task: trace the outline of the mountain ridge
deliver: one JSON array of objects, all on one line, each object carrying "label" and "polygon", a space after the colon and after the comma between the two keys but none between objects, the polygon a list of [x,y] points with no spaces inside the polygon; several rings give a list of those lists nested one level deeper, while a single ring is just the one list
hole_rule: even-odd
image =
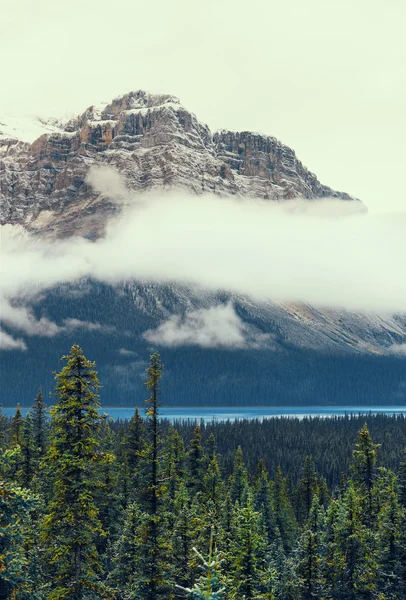
[{"label": "mountain ridge", "polygon": [[122,173],[129,189],[138,192],[155,188],[164,189],[180,188],[196,194],[211,193],[221,196],[238,196],[279,202],[299,197],[304,199],[333,198],[345,201],[361,202],[354,197],[321,184],[315,175],[298,160],[294,151],[274,137],[252,132],[236,132],[221,130],[213,133],[179,102],[175,96],[152,94],[140,90],[117,97],[111,102],[98,107],[92,106],[76,117],[62,124],[54,120],[41,122],[50,129],[30,143],[13,138],[8,129],[0,125],[0,192],[2,199],[0,223],[23,224],[27,229],[44,233],[51,228],[55,235],[64,237],[77,234],[95,238],[101,234],[108,219],[117,209],[109,199],[99,197],[85,180],[90,167],[96,165],[110,165]]}]

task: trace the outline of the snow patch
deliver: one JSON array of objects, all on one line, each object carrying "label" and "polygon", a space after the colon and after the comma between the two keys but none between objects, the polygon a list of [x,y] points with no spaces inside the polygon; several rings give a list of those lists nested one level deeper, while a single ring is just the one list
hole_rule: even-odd
[{"label": "snow patch", "polygon": [[18,140],[27,143],[32,143],[41,136],[45,134],[60,133],[64,133],[62,127],[62,123],[54,119],[47,121],[38,117],[28,116],[16,117],[11,116],[7,117],[0,117],[0,139],[5,139]]}]

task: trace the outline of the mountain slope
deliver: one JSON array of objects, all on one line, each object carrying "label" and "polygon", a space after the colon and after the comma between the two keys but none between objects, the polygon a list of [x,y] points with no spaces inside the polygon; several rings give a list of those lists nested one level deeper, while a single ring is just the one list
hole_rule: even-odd
[{"label": "mountain slope", "polygon": [[[29,404],[41,384],[48,393],[53,385],[52,371],[59,370],[62,363],[58,360],[74,342],[79,343],[90,358],[96,360],[102,384],[101,397],[104,405],[142,405],[145,398],[144,375],[148,357],[154,348],[158,348],[165,364],[164,399],[165,404],[218,406],[237,405],[356,405],[403,404],[406,399],[406,362],[404,357],[387,352],[392,346],[406,342],[406,315],[383,318],[336,311],[317,311],[308,306],[291,305],[283,306],[272,303],[257,304],[242,296],[232,298],[234,316],[230,323],[241,333],[242,338],[230,337],[230,331],[215,320],[216,339],[202,338],[202,330],[210,330],[210,321],[204,318],[215,307],[226,307],[231,297],[224,293],[205,293],[186,286],[132,283],[116,287],[85,281],[73,286],[61,286],[40,297],[33,307],[38,318],[46,316],[61,327],[55,336],[25,336],[27,351],[4,351],[1,356],[1,380],[0,405]],[[184,332],[185,325],[192,329],[192,340],[176,344],[181,338],[172,335],[172,344],[168,345],[168,336],[162,335],[162,326],[175,316],[178,331]],[[66,328],[66,318],[72,326]]]}]

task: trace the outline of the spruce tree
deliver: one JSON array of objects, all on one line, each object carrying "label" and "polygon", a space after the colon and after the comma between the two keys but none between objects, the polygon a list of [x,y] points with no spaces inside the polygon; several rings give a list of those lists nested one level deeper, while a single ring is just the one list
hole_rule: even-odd
[{"label": "spruce tree", "polygon": [[50,575],[54,583],[53,589],[49,596],[49,600],[81,600],[85,598],[94,598],[97,588],[97,575],[99,571],[99,561],[96,549],[96,539],[103,534],[95,499],[98,485],[97,478],[99,464],[112,459],[109,455],[100,454],[98,438],[102,418],[99,413],[99,383],[94,363],[85,357],[81,348],[75,344],[68,355],[62,358],[67,362],[60,372],[55,375],[56,382],[55,389],[56,403],[51,409],[51,442],[46,459],[52,474],[51,493],[43,526],[43,537],[50,566]]}]

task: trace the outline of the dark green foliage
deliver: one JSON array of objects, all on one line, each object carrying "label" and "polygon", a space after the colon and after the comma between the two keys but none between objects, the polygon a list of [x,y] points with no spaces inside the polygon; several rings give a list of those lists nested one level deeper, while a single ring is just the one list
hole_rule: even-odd
[{"label": "dark green foliage", "polygon": [[112,459],[109,455],[100,452],[99,447],[100,426],[102,419],[99,413],[98,381],[94,363],[85,358],[80,347],[74,344],[69,355],[63,357],[67,363],[56,377],[55,394],[58,402],[51,410],[51,442],[46,459],[49,466],[51,483],[51,495],[42,527],[43,539],[54,583],[50,599],[65,599],[79,600],[93,597],[99,571],[99,559],[96,548],[96,539],[104,534],[95,500],[98,485],[97,476],[99,465]]},{"label": "dark green foliage", "polygon": [[16,408],[16,412],[12,419],[10,429],[11,444],[14,446],[21,445],[22,435],[24,420],[22,416],[20,405],[18,404]]},{"label": "dark green foliage", "polygon": [[37,395],[31,412],[33,424],[33,434],[36,451],[39,458],[43,457],[46,449],[48,428],[47,423],[47,406],[44,401],[41,388]]},{"label": "dark green foliage", "polygon": [[9,464],[13,457],[12,451],[8,451],[0,457],[0,599],[21,598],[21,600],[36,600],[40,598],[31,569],[31,560],[32,556],[27,550],[33,535],[30,513],[35,510],[38,499],[30,492],[21,488],[13,483],[4,481],[1,476],[8,471]]},{"label": "dark green foliage", "polygon": [[358,418],[251,421],[220,423],[168,423],[159,417],[162,365],[158,354],[151,355],[147,385],[149,393],[145,418],[136,410],[130,422],[110,422],[99,414],[98,381],[95,367],[75,344],[55,382],[56,405],[50,409],[50,423],[46,419],[42,396],[39,392],[32,412],[24,420],[18,407],[13,419],[0,420],[2,454],[0,462],[0,600],[203,600],[406,600],[406,502],[405,417],[367,417],[365,426]]}]

